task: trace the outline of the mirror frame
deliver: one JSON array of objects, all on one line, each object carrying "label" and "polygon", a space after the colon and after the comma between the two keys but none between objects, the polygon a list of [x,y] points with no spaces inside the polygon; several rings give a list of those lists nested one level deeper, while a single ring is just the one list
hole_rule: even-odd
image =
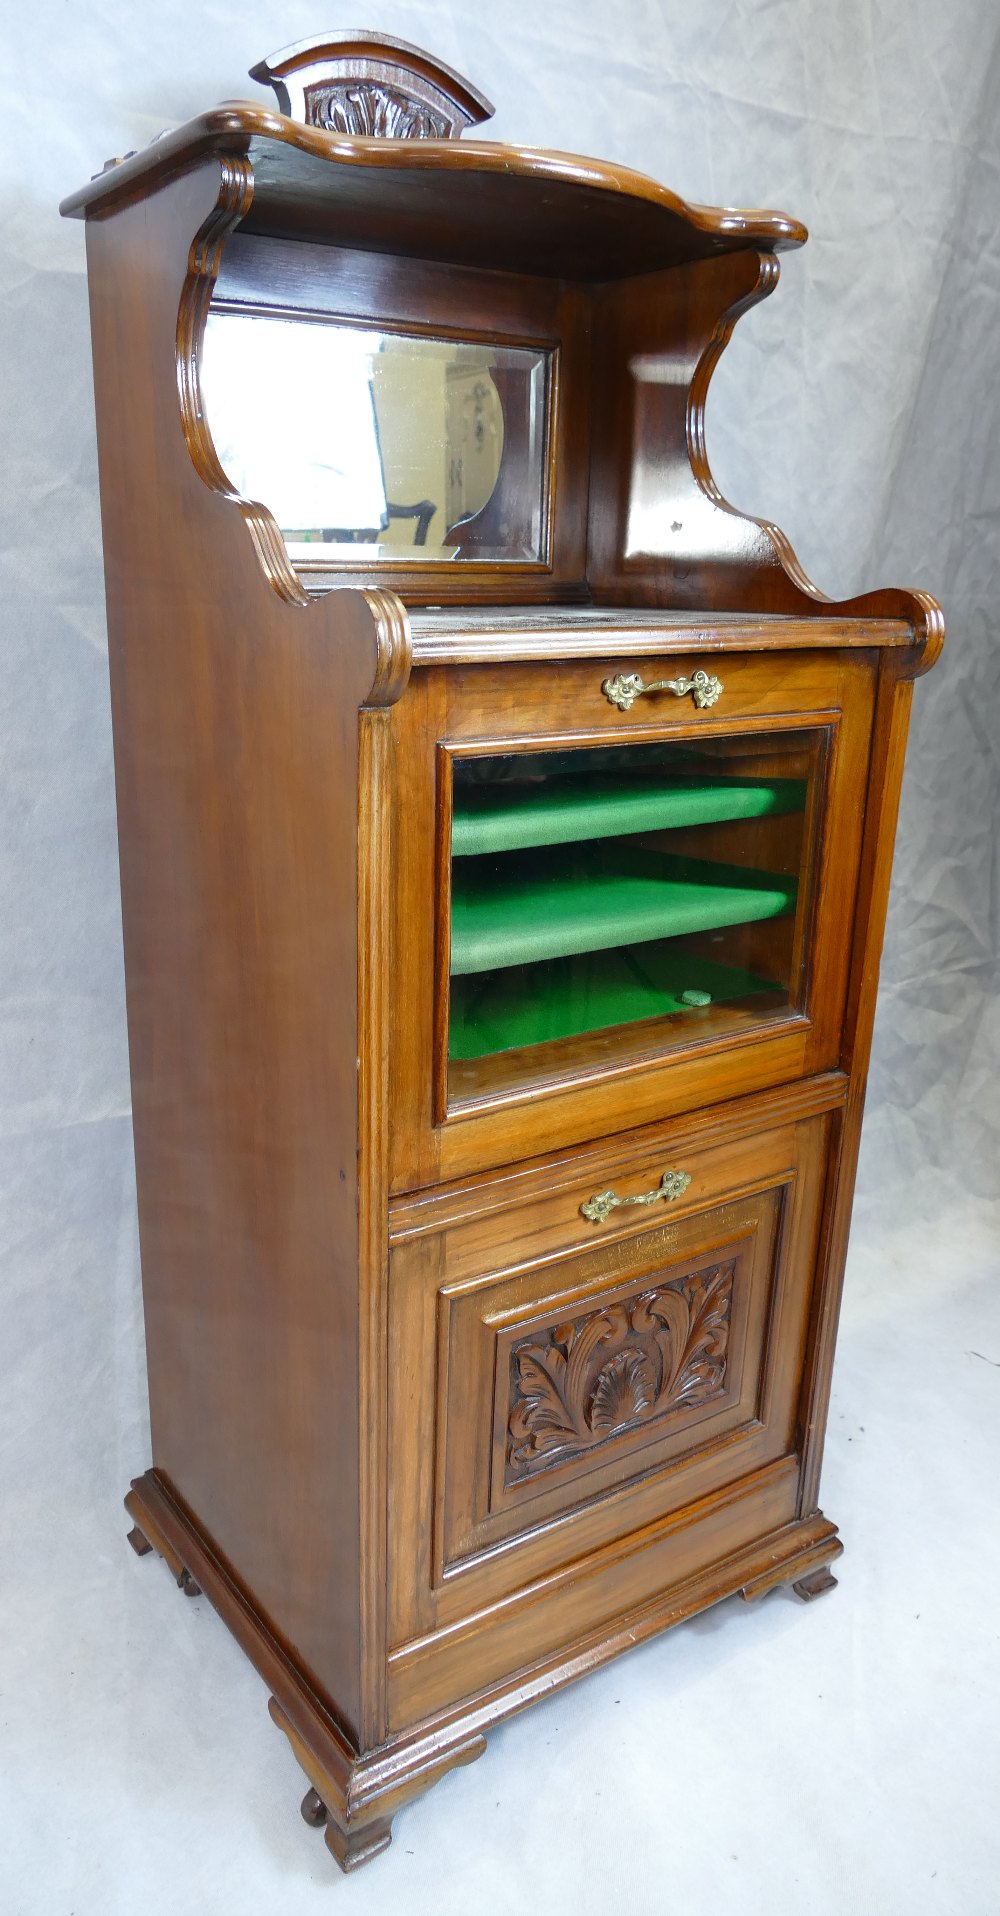
[{"label": "mirror frame", "polygon": [[[551,342],[473,333],[471,329],[368,319],[363,316],[215,299],[209,308],[202,346],[201,389],[205,420],[221,467],[234,491],[266,507],[275,521],[295,570],[332,570],[345,565],[371,567],[380,577],[387,568],[441,566],[465,571],[471,564],[507,569],[511,566],[547,566],[550,558],[552,538],[551,482],[551,450],[558,371],[558,347]],[[531,483],[528,509],[537,528],[537,550],[505,553],[494,547],[463,555],[447,550],[448,541],[422,549],[420,540],[377,550],[378,541],[296,539],[289,535],[306,526],[287,526],[266,485],[250,482],[244,489],[226,464],[234,441],[231,431],[226,444],[214,430],[211,391],[205,352],[210,325],[226,319],[336,329],[345,334],[376,334],[384,338],[442,348],[452,346],[486,354],[519,353],[525,355],[524,376],[530,384],[540,377],[542,392],[536,420],[537,450],[531,468],[525,468]],[[504,449],[492,489],[476,511],[452,524],[472,526],[498,496],[504,478]],[[242,394],[248,440],[252,442],[255,412],[253,376],[249,376]],[[385,500],[388,519],[401,516],[402,503]],[[375,409],[375,443],[382,455],[383,432]],[[421,523],[415,505],[405,512]],[[378,403],[372,391],[373,410]]]}]

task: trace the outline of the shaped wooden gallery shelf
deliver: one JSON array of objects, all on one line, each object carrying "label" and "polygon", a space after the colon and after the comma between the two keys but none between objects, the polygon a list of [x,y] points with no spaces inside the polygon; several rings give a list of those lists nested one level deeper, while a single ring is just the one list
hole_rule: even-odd
[{"label": "shaped wooden gallery shelf", "polygon": [[735,1592],[827,1590],[840,1541],[817,1505],[818,1481],[912,680],[937,658],[944,622],[927,595],[889,590],[837,605],[813,591],[778,531],[727,506],[706,465],[703,424],[709,376],[738,316],[774,289],[778,254],[807,236],[785,216],[694,207],[620,166],[457,138],[490,112],[482,95],[427,55],[377,36],[335,35],[262,63],[285,111],[228,102],[109,167],[62,208],[87,220],[153,1465],[128,1494],[134,1548],[158,1550],[188,1594],[203,1590],[260,1672],[310,1786],[303,1809],[347,1869],[386,1846],[395,1810],[448,1769],[481,1754],[488,1725],[645,1637]]}]

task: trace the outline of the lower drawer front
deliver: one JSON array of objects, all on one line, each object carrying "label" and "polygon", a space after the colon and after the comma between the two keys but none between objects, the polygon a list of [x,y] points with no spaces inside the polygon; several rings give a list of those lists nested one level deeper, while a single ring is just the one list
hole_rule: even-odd
[{"label": "lower drawer front", "polygon": [[434,1229],[434,1210],[392,1250],[390,1278],[390,1701],[396,1727],[613,1624],[615,1618],[794,1518],[798,1477],[797,1436],[830,1117],[822,1115],[674,1157],[648,1144],[633,1162],[615,1153],[613,1184],[589,1166],[550,1197],[536,1187],[508,1209],[455,1217]]}]

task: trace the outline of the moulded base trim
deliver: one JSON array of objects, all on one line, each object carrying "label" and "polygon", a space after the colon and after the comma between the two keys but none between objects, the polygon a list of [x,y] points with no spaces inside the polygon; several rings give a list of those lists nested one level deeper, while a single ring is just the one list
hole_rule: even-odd
[{"label": "moulded base trim", "polygon": [[355,1869],[388,1846],[394,1813],[450,1770],[482,1755],[489,1726],[598,1666],[629,1647],[736,1593],[751,1599],[780,1584],[797,1582],[826,1566],[843,1552],[835,1527],[818,1512],[771,1533],[616,1620],[614,1626],[580,1640],[368,1750],[355,1749],[326,1706],[153,1470],[134,1481],[124,1504],[140,1537],[165,1560],[183,1590],[206,1595],[271,1691],[269,1713],[288,1738],[316,1796],[307,1796],[308,1822],[325,1827],[327,1845],[343,1870]]}]

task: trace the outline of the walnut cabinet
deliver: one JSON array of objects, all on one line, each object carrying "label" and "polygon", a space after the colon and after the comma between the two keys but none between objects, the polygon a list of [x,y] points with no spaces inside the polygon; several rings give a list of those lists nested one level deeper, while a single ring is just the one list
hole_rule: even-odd
[{"label": "walnut cabinet", "polygon": [[835,605],[810,587],[777,529],[735,512],[713,486],[702,431],[709,376],[738,316],[776,285],[779,253],[806,238],[791,218],[693,206],[625,169],[458,137],[490,112],[475,88],[416,48],[346,33],[290,49],[255,68],[281,107],[228,102],[109,167],[62,209],[86,220],[105,551],[131,1065],[153,1457],[127,1497],[135,1549],[160,1553],[188,1594],[205,1593],[256,1666],[310,1784],[303,1808],[347,1869],[386,1846],[396,1808],[446,1770],[481,1754],[488,1725],[646,1636],[732,1593],[827,1590],[841,1542],[817,1503],[819,1472],[911,688],[944,639],[940,609],[923,593],[887,590]]}]

